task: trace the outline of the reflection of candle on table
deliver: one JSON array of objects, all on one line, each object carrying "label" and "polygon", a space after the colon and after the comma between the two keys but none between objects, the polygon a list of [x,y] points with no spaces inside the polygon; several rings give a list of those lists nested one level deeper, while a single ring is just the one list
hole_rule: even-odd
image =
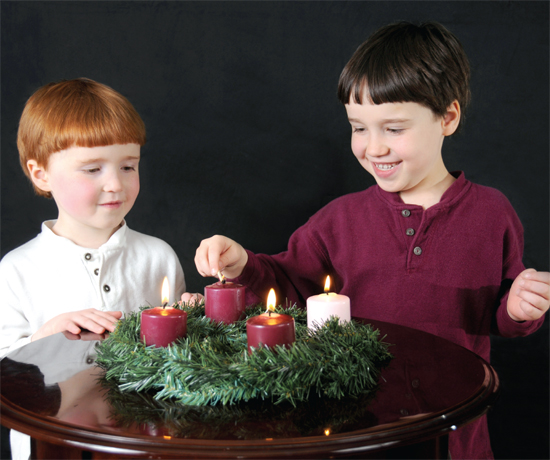
[{"label": "reflection of candle on table", "polygon": [[166,307],[169,297],[169,290],[167,277],[165,277],[162,288],[162,307],[157,307],[142,311],[141,316],[141,323],[140,336],[141,340],[145,342],[147,346],[155,345],[155,347],[165,347],[172,343],[178,339],[186,336],[187,328],[187,313],[181,310],[171,307]]},{"label": "reflection of candle on table", "polygon": [[205,315],[209,318],[215,321],[227,324],[231,324],[240,319],[245,310],[245,286],[229,282],[226,282],[225,278],[219,272],[220,281],[205,287],[204,295],[205,297]]},{"label": "reflection of candle on table", "polygon": [[295,341],[295,325],[294,318],[288,315],[274,313],[276,299],[274,290],[270,289],[267,303],[269,312],[247,319],[247,332],[248,352],[252,353],[252,348],[258,348],[262,345],[270,348],[279,345],[289,348]]},{"label": "reflection of candle on table", "polygon": [[341,323],[350,321],[351,317],[350,312],[350,300],[347,296],[329,292],[330,286],[330,277],[327,276],[325,287],[325,293],[307,298],[307,324],[309,328],[321,327],[331,316],[339,317]]}]

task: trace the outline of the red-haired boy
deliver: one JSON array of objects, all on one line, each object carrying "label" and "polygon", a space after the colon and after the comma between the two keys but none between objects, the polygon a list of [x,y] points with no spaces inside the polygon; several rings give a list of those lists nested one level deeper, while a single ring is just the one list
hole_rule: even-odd
[{"label": "red-haired boy", "polygon": [[162,240],[130,230],[124,220],[139,194],[139,175],[140,147],[146,143],[145,126],[138,113],[127,99],[109,87],[88,79],[81,78],[48,84],[36,91],[27,102],[21,117],[17,141],[22,168],[39,195],[54,198],[58,209],[58,219],[44,222],[41,233],[34,239],[7,254],[0,263],[0,356],[33,340],[64,331],[77,335],[84,329],[97,334],[114,330],[115,324],[122,315],[143,305],[159,301],[160,289],[164,276],[168,277],[173,301],[186,291],[183,270],[173,249]]}]

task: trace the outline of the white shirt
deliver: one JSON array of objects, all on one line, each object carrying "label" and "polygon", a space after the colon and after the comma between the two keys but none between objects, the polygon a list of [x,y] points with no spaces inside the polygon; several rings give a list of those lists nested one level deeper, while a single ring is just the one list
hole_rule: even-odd
[{"label": "white shirt", "polygon": [[42,224],[42,232],[34,239],[7,254],[0,263],[0,356],[31,341],[31,335],[46,322],[59,314],[91,308],[106,311],[132,312],[145,305],[157,306],[161,304],[161,290],[164,277],[168,277],[170,289],[170,304],[178,300],[186,288],[182,267],[173,249],[162,240],[130,230],[125,223],[110,238],[106,243],[97,249],[84,248],[63,237],[57,236],[51,229],[56,221],[47,221]]}]

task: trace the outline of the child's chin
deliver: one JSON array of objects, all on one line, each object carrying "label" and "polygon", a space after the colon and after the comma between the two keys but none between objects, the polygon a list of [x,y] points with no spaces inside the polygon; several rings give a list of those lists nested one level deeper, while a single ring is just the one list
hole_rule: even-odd
[{"label": "child's chin", "polygon": [[376,181],[378,186],[383,190],[386,192],[393,193],[397,193],[401,191],[401,188],[396,184],[390,183],[389,181],[380,179],[375,176]]}]

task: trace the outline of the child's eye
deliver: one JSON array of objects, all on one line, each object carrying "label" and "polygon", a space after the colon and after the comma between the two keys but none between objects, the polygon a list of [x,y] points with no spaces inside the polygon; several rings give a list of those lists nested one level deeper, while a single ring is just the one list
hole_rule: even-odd
[{"label": "child's eye", "polygon": [[126,171],[134,171],[137,169],[133,166],[125,166],[121,168],[123,169],[121,170]]},{"label": "child's eye", "polygon": [[387,131],[392,134],[399,134],[403,132],[404,130],[400,128],[387,128]]},{"label": "child's eye", "polygon": [[352,127],[352,132],[355,133],[360,133],[365,131],[365,129],[361,127]]},{"label": "child's eye", "polygon": [[84,170],[86,171],[84,172],[91,174],[95,173],[100,171],[100,168],[89,168]]}]

